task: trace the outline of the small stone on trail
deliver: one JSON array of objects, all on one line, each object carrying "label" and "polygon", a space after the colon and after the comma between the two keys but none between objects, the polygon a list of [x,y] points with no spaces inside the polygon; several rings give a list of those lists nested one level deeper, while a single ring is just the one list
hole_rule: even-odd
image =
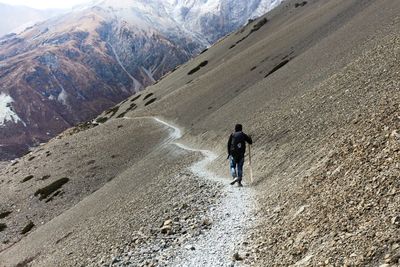
[{"label": "small stone on trail", "polygon": [[163,226],[167,226],[172,225],[173,221],[172,223],[172,220],[166,220],[163,225]]},{"label": "small stone on trail", "polygon": [[161,233],[166,234],[167,234],[172,230],[172,226],[170,225],[166,225],[161,228]]},{"label": "small stone on trail", "polygon": [[192,250],[193,251],[197,249],[195,247],[191,245],[187,245],[185,248],[188,250]]},{"label": "small stone on trail", "polygon": [[242,261],[243,259],[239,254],[237,251],[233,256],[233,259],[236,261]]},{"label": "small stone on trail", "polygon": [[205,226],[210,226],[212,223],[213,222],[209,219],[207,218],[203,220],[202,225]]},{"label": "small stone on trail", "polygon": [[400,225],[400,216],[397,216],[393,217],[391,221],[393,225],[395,225],[399,227]]},{"label": "small stone on trail", "polygon": [[119,259],[117,257],[113,257],[111,264],[113,264],[119,262]]}]

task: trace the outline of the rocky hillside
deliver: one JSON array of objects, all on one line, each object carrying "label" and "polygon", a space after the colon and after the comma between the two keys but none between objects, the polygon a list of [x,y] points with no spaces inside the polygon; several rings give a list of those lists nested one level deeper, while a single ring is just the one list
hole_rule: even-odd
[{"label": "rocky hillside", "polygon": [[[275,6],[279,2],[256,1],[250,5],[247,1],[216,1],[212,2],[193,1],[189,2],[159,1],[99,1],[93,5],[80,7],[67,14],[45,21],[27,29],[20,34],[7,35],[0,39],[0,81],[2,85],[0,91],[4,100],[0,104],[4,114],[0,114],[0,160],[14,158],[23,154],[32,146],[45,142],[67,128],[90,119],[129,96],[152,84],[177,66],[185,62],[222,36],[244,24],[249,19]],[[241,9],[247,10],[243,15]],[[13,113],[12,117],[5,115]]]},{"label": "rocky hillside", "polygon": [[[396,1],[312,0],[306,1],[288,1],[264,16],[239,29],[145,90],[104,112],[92,122],[72,128],[0,170],[0,266],[30,265],[35,266],[307,266],[398,266],[400,249],[399,206],[399,154],[400,144],[399,95],[400,3]],[[254,181],[250,181],[247,157],[243,188],[231,187],[226,155],[226,140],[237,122],[244,124],[244,130],[253,136],[252,156]],[[11,110],[5,116],[22,124]]]}]

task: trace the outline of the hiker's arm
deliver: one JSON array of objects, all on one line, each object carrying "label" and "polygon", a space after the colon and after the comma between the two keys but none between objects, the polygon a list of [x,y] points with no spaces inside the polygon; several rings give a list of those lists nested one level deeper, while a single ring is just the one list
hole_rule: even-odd
[{"label": "hiker's arm", "polygon": [[230,155],[230,150],[232,139],[232,135],[230,135],[227,145],[228,158]]},{"label": "hiker's arm", "polygon": [[247,143],[251,145],[253,142],[251,136],[245,135],[245,140]]}]

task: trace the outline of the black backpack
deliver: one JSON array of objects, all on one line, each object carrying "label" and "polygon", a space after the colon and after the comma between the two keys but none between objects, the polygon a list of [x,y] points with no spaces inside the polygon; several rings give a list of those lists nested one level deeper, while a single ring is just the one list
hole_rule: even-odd
[{"label": "black backpack", "polygon": [[240,159],[244,156],[245,148],[245,142],[244,138],[243,133],[239,132],[235,132],[237,133],[232,134],[232,138],[230,146],[230,155],[236,160]]}]

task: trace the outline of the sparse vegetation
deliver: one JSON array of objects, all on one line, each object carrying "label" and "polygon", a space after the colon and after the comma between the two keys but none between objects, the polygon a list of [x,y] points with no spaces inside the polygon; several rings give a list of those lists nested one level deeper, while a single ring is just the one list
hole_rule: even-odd
[{"label": "sparse vegetation", "polygon": [[32,229],[35,225],[32,221],[28,221],[30,222],[21,230],[21,234],[23,235],[31,231]]},{"label": "sparse vegetation", "polygon": [[47,203],[53,201],[56,196],[57,198],[57,196],[62,194],[62,191],[58,190],[60,191],[57,191],[49,198],[44,202]]},{"label": "sparse vegetation", "polygon": [[38,196],[39,194],[39,200],[42,200],[46,198],[52,194],[54,192],[58,190],[65,184],[69,182],[69,178],[63,178],[58,180],[43,188],[37,190],[34,194],[34,196]]},{"label": "sparse vegetation", "polygon": [[131,103],[130,107],[127,108],[124,112],[117,116],[117,118],[124,118],[126,114],[130,111],[132,111],[136,109],[137,107],[138,106],[134,103]]},{"label": "sparse vegetation", "polygon": [[138,107],[137,106],[135,103],[132,103],[128,109],[127,108],[126,112],[134,110]]},{"label": "sparse vegetation", "polygon": [[248,34],[239,40],[233,45],[228,49],[231,49],[235,47],[235,46],[243,41],[247,38],[253,33],[257,31],[268,22],[268,20],[267,18],[263,18],[255,24]]},{"label": "sparse vegetation", "polygon": [[147,106],[153,103],[158,99],[156,98],[154,98],[152,99],[147,102],[146,102],[145,106]]},{"label": "sparse vegetation", "polygon": [[200,70],[200,68],[198,65],[197,67],[193,69],[190,71],[189,71],[188,75],[191,75]]},{"label": "sparse vegetation", "polygon": [[206,66],[208,63],[207,59],[206,61],[201,62],[197,67],[188,72],[188,75],[191,75],[195,73],[201,69],[201,68]]},{"label": "sparse vegetation", "polygon": [[117,116],[117,118],[122,118],[126,115],[127,111],[124,112]]},{"label": "sparse vegetation", "polygon": [[252,30],[251,30],[249,35],[254,32],[257,31],[268,22],[268,19],[266,18],[264,18],[262,19],[253,26]]},{"label": "sparse vegetation", "polygon": [[29,158],[28,161],[33,161],[31,160],[35,159],[35,156],[33,156]]},{"label": "sparse vegetation", "polygon": [[41,178],[42,181],[45,180],[49,179],[51,176],[52,175],[46,175]]},{"label": "sparse vegetation", "polygon": [[118,106],[121,106],[129,100],[128,98],[126,99],[119,104]]},{"label": "sparse vegetation", "polygon": [[202,54],[206,52],[207,50],[208,52],[208,49],[204,49],[200,54]]},{"label": "sparse vegetation", "polygon": [[34,257],[30,257],[18,263],[15,267],[24,267],[28,266],[28,264],[32,262],[35,258],[36,256]]},{"label": "sparse vegetation", "polygon": [[26,176],[21,182],[22,183],[24,183],[34,178],[34,176],[32,175],[28,175],[30,176]]},{"label": "sparse vegetation", "polygon": [[97,118],[96,121],[98,123],[103,123],[108,122],[106,121],[110,118],[104,117],[99,117],[101,118]]},{"label": "sparse vegetation", "polygon": [[[97,124],[95,124],[90,121],[82,123],[81,123],[76,126],[72,131],[72,134],[75,134],[95,127],[99,125]],[[51,154],[49,151],[46,156],[52,155]]]},{"label": "sparse vegetation", "polygon": [[280,63],[271,70],[265,77],[265,78],[267,77],[281,68],[287,64],[290,60],[288,59],[286,60],[285,60]]},{"label": "sparse vegetation", "polygon": [[143,100],[146,100],[154,95],[153,93],[150,93],[146,95]]},{"label": "sparse vegetation", "polygon": [[204,61],[198,65],[201,67],[205,67],[208,63],[207,59],[206,61]]},{"label": "sparse vegetation", "polygon": [[141,97],[141,94],[140,94],[136,96],[132,99],[131,98],[131,102],[133,102],[137,100]]},{"label": "sparse vegetation", "polygon": [[0,219],[3,219],[9,216],[12,212],[10,211],[3,211],[5,212],[0,212]]},{"label": "sparse vegetation", "polygon": [[295,8],[301,7],[305,6],[308,2],[306,1],[304,1],[300,3],[295,3]]},{"label": "sparse vegetation", "polygon": [[110,115],[110,117],[116,116],[115,115],[118,111],[119,110],[119,106],[116,106],[112,108],[107,111],[106,110],[106,115]]}]

